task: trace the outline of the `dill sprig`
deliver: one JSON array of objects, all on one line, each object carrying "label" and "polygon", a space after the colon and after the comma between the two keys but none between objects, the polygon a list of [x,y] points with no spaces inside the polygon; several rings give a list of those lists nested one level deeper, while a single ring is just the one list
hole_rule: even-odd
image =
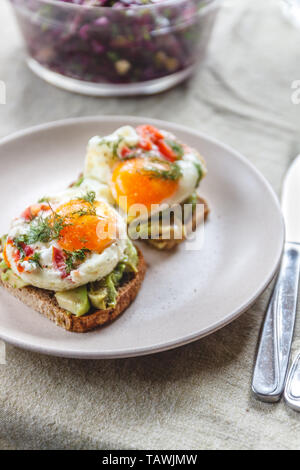
[{"label": "dill sprig", "polygon": [[28,233],[19,236],[14,238],[14,243],[21,252],[25,250],[22,249],[22,244],[30,245],[34,244],[38,242],[47,243],[53,240],[58,239],[62,230],[66,225],[63,217],[54,212],[53,211],[53,215],[48,217],[44,218],[40,216],[35,219],[31,222],[30,227]]},{"label": "dill sprig", "polygon": [[38,203],[45,203],[43,202],[48,203],[49,203],[49,198],[44,196],[45,197],[40,198],[38,201]]},{"label": "dill sprig", "polygon": [[42,267],[40,260],[40,254],[37,252],[35,252],[33,256],[28,259],[28,262],[36,264],[36,266],[40,267],[41,269]]},{"label": "dill sprig", "polygon": [[151,176],[155,178],[158,178],[167,180],[171,180],[175,181],[179,179],[182,175],[182,173],[181,169],[177,163],[170,163],[168,164],[168,168],[159,168],[155,166],[151,166],[151,162],[149,162],[149,165],[144,167],[141,171],[143,173],[148,173],[150,177]]},{"label": "dill sprig", "polygon": [[70,215],[80,217],[84,216],[89,215],[95,216],[96,214],[96,209],[92,207],[89,209],[81,209],[77,211],[75,211]]},{"label": "dill sprig", "polygon": [[73,252],[72,252],[65,250],[64,251],[65,256],[66,272],[69,274],[78,264],[79,263],[84,261],[89,253],[90,253],[90,249],[83,249],[77,250]]},{"label": "dill sprig", "polygon": [[93,205],[94,202],[96,197],[96,193],[93,191],[88,191],[86,194],[80,197],[78,197],[79,200],[83,200]]},{"label": "dill sprig", "polygon": [[80,175],[77,181],[75,183],[74,182],[72,186],[75,187],[79,187],[82,183],[84,180],[84,176],[82,175]]}]

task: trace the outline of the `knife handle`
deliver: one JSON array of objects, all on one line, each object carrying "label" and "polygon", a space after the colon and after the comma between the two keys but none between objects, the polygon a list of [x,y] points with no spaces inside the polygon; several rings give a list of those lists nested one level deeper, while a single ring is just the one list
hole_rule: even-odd
[{"label": "knife handle", "polygon": [[300,244],[286,242],[281,267],[274,290],[269,303],[261,335],[255,367],[253,376],[252,389],[257,398],[266,402],[274,402],[279,401],[283,393],[289,360],[296,316],[300,265]]},{"label": "knife handle", "polygon": [[286,383],[284,395],[286,403],[292,408],[296,411],[300,412],[300,354],[299,351],[295,358],[288,375]]}]

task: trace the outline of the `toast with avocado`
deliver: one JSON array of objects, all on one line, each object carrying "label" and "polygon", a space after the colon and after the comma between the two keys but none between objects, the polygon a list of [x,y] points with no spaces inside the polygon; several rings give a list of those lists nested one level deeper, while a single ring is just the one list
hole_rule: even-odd
[{"label": "toast with avocado", "polygon": [[[91,138],[88,143],[84,171],[77,184],[84,184],[85,180],[91,178],[100,182],[106,189],[106,198],[123,213],[128,224],[128,234],[134,240],[140,238],[159,250],[170,250],[186,239],[188,234],[208,215],[208,207],[205,202],[204,218],[196,209],[197,204],[204,202],[196,195],[200,184],[207,173],[206,163],[202,155],[179,137],[170,132],[145,123],[136,127],[126,125],[105,136],[98,135]],[[165,216],[171,215],[176,207],[181,210],[187,204],[193,206],[190,221],[179,215],[171,221],[166,220]],[[160,222],[164,218],[164,225]]]},{"label": "toast with avocado", "polygon": [[126,224],[116,210],[99,196],[99,183],[90,182],[85,188],[75,186],[41,199],[27,208],[19,215],[12,220],[8,234],[1,238],[0,255],[0,270],[1,282],[7,290],[26,304],[46,316],[60,326],[70,331],[85,332],[110,322],[119,316],[129,305],[137,294],[145,273],[145,262],[142,254],[128,238]]},{"label": "toast with avocado", "polygon": [[[170,250],[186,239],[207,216],[209,212],[207,204],[197,193],[200,182],[206,175],[206,165],[202,156],[194,149],[183,143],[173,134],[149,125],[134,127],[124,126],[105,138],[96,136],[89,141],[84,171],[79,180],[64,190],[51,195],[45,195],[12,220],[8,234],[1,239],[0,252],[0,282],[10,293],[66,330],[74,332],[85,332],[112,322],[127,308],[137,295],[145,275],[146,265],[141,251],[133,245],[132,240],[141,240],[160,250]],[[204,211],[197,211],[199,203],[204,206]]]},{"label": "toast with avocado", "polygon": [[9,269],[5,268],[2,261],[2,272],[0,284],[15,297],[31,308],[47,317],[65,330],[78,333],[83,333],[111,323],[125,311],[137,295],[145,275],[146,263],[140,250],[136,248],[137,258],[135,266],[126,266],[124,262],[120,262],[111,274],[99,282],[64,292],[55,292],[27,285]]}]

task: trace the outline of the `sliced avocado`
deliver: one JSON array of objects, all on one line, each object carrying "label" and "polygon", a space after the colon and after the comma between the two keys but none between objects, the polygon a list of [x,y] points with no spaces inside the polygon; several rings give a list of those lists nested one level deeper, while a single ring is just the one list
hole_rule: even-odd
[{"label": "sliced avocado", "polygon": [[121,280],[125,271],[127,266],[125,262],[120,262],[115,268],[113,272],[97,282],[90,284],[88,295],[92,305],[96,308],[102,309],[113,308],[116,306],[118,293],[117,287]]},{"label": "sliced avocado", "polygon": [[111,274],[114,285],[118,285],[122,279],[127,266],[127,263],[125,262],[120,262],[115,268],[113,272]]},{"label": "sliced avocado", "polygon": [[[118,294],[117,287],[119,280],[121,279],[124,268],[119,271],[116,267],[113,272],[102,279],[90,285],[88,294],[91,301],[94,307],[102,309],[113,308],[116,306]],[[121,264],[120,262],[118,266]]]},{"label": "sliced avocado", "polygon": [[92,290],[88,292],[88,296],[90,301],[93,306],[94,307],[98,309],[105,310],[106,308],[106,303],[108,292],[106,288],[102,287],[97,290]]},{"label": "sliced avocado", "polygon": [[88,291],[88,296],[92,305],[96,308],[101,309],[114,308],[117,303],[118,293],[117,289],[123,277],[125,272],[137,272],[138,254],[133,244],[129,242],[125,252],[124,258],[120,261],[112,272],[99,281],[89,284]]},{"label": "sliced avocado", "polygon": [[10,269],[8,269],[4,274],[4,271],[1,275],[1,279],[3,282],[7,282],[9,284],[14,288],[16,288],[20,289],[29,285],[29,283],[27,283],[24,281],[19,277]]},{"label": "sliced avocado", "polygon": [[116,306],[118,293],[114,281],[114,273],[109,274],[111,275],[106,276],[105,280],[107,291],[107,298],[106,302],[108,307],[113,308]]},{"label": "sliced avocado", "polygon": [[130,271],[137,272],[138,259],[138,255],[137,251],[135,247],[131,241],[128,241],[128,243],[125,252],[125,256],[123,260],[122,261],[125,265],[125,271],[130,272]]},{"label": "sliced avocado", "polygon": [[1,236],[0,240],[2,248],[3,250],[5,243],[6,245],[8,235],[6,234],[2,236]]},{"label": "sliced avocado", "polygon": [[87,313],[90,309],[90,304],[89,300],[86,286],[82,286],[75,289],[67,291],[61,292],[57,292],[55,295],[57,301],[60,307],[64,309],[78,317],[83,315]]},{"label": "sliced avocado", "polygon": [[9,269],[9,268],[4,260],[0,262],[0,269],[1,271],[5,271]]}]

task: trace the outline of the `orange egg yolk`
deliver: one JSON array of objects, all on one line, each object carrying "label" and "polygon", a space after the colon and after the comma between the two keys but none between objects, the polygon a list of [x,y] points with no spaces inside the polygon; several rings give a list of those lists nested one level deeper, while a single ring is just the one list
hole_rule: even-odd
[{"label": "orange egg yolk", "polygon": [[[120,163],[114,169],[111,182],[111,191],[114,198],[122,209],[128,211],[133,204],[143,204],[149,210],[152,204],[159,204],[171,197],[178,190],[178,181],[170,180],[158,176],[162,170],[168,170],[169,166],[167,162],[149,162],[149,160],[142,158],[133,158]],[[150,168],[157,170],[155,174],[151,174]],[[124,199],[125,195],[127,199],[127,207]]]},{"label": "orange egg yolk", "polygon": [[[61,231],[59,237],[58,242],[61,248],[68,251],[74,251],[83,249],[87,249],[96,253],[100,253],[114,242],[116,238],[116,227],[117,221],[115,215],[105,203],[97,201],[92,206],[90,203],[80,200],[73,200],[60,206],[55,211],[58,216],[62,217],[64,227]],[[53,220],[56,218],[53,215]],[[96,208],[97,214],[95,212]]]}]

